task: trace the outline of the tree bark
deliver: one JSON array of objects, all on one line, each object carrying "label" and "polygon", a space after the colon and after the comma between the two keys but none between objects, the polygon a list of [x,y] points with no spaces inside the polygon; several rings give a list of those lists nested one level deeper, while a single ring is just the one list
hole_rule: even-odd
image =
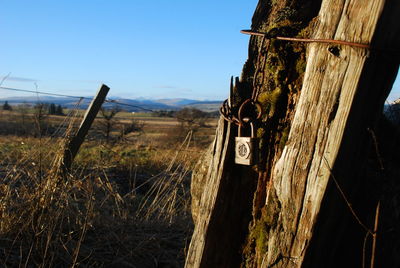
[{"label": "tree bark", "polygon": [[[398,52],[392,50],[400,45],[400,26],[393,21],[400,15],[400,4],[381,0],[358,1],[354,0],[323,0],[322,4],[318,1],[288,1],[274,2],[260,1],[254,14],[252,29],[278,36],[307,36],[320,39],[333,39],[366,44],[371,44],[371,50],[342,45],[313,43],[308,46],[306,52],[304,45],[272,40],[261,77],[255,75],[255,67],[260,59],[259,55],[260,37],[252,37],[249,46],[249,59],[244,67],[240,82],[236,84],[235,103],[239,104],[251,95],[253,80],[263,85],[258,101],[263,106],[264,115],[259,126],[261,161],[257,168],[258,178],[253,169],[233,164],[232,133],[237,129],[221,120],[218,128],[227,130],[217,132],[214,152],[203,163],[203,169],[209,172],[195,172],[193,188],[202,193],[201,198],[194,196],[194,207],[198,209],[195,230],[188,253],[186,267],[314,267],[360,267],[368,256],[364,241],[366,234],[372,235],[376,203],[383,198],[380,190],[383,183],[365,172],[375,170],[370,168],[375,129],[385,101],[395,78],[398,68]],[[375,262],[379,264],[390,263],[398,267],[399,263],[394,256],[399,253],[393,250],[387,255],[388,261],[378,257]],[[228,226],[239,222],[234,228]],[[247,187],[240,186],[244,181]],[[317,17],[315,11],[320,9]]]}]

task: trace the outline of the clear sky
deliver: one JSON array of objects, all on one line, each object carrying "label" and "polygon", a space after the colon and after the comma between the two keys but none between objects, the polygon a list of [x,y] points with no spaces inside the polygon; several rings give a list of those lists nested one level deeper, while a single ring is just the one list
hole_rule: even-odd
[{"label": "clear sky", "polygon": [[238,76],[247,57],[247,49],[249,37],[238,33],[242,29],[248,28],[258,0],[204,0],[200,1],[182,0],[161,0],[157,1],[141,0],[4,0],[0,1],[0,23],[2,31],[0,77],[12,73],[3,85],[35,90],[35,81],[40,90],[75,95],[93,95],[102,81],[111,87],[110,95],[121,97],[172,98],[178,97],[202,99],[225,99],[229,91],[229,82],[231,74]]},{"label": "clear sky", "polygon": [[[35,82],[39,90],[72,95],[86,96],[95,94],[101,82],[111,86],[110,96],[128,98],[188,98],[218,100],[226,99],[229,89],[229,80],[231,75],[239,76],[243,65],[247,57],[248,36],[240,34],[239,31],[250,27],[257,0],[204,0],[200,1],[184,0],[113,0],[1,0],[0,5],[0,23],[2,31],[0,77],[12,73],[2,86],[35,90]],[[395,97],[400,97],[400,84],[397,80]],[[0,90],[0,96],[17,95]]]}]

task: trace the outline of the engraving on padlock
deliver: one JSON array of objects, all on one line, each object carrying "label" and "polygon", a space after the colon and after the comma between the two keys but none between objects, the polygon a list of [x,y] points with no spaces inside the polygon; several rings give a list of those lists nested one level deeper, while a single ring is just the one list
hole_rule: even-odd
[{"label": "engraving on padlock", "polygon": [[241,126],[239,126],[238,131],[238,137],[235,137],[235,162],[236,164],[247,165],[252,165],[256,164],[258,154],[257,153],[257,139],[255,136],[253,123],[252,122],[250,123],[251,129],[251,137],[242,137],[242,135],[241,130],[242,132]]}]

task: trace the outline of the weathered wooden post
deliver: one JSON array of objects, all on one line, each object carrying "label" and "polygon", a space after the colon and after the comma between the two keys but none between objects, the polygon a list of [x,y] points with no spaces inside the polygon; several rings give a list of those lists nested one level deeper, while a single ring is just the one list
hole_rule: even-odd
[{"label": "weathered wooden post", "polygon": [[[233,123],[220,121],[215,142],[194,175],[192,186],[195,228],[186,261],[187,267],[358,267],[370,257],[369,246],[364,247],[364,237],[374,236],[375,208],[382,197],[376,181],[366,171],[371,169],[370,165],[372,137],[369,130],[374,130],[397,72],[399,63],[399,52],[393,50],[400,47],[400,25],[394,21],[400,16],[400,3],[381,0],[264,1],[260,0],[253,18],[252,31],[258,33],[250,39],[249,58],[244,67],[241,79],[236,85],[234,106],[239,107],[257,86],[261,89],[256,100],[264,109],[257,133],[260,140],[260,163],[256,168],[234,165],[232,139],[237,130]],[[373,252],[379,257],[370,259],[380,267],[398,267],[398,245],[384,253],[374,239]],[[312,44],[293,42],[289,38],[299,38]],[[385,213],[382,204],[380,216],[384,217]]]},{"label": "weathered wooden post", "polygon": [[92,101],[87,109],[83,119],[79,128],[76,134],[72,137],[70,139],[64,150],[64,154],[62,164],[62,170],[66,171],[70,170],[72,163],[90,128],[95,118],[105,99],[110,88],[103,84],[98,91],[96,95]]}]

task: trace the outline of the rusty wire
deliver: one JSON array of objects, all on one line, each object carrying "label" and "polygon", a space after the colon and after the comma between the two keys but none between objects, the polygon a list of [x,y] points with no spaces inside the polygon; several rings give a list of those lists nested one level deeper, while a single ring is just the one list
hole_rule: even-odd
[{"label": "rusty wire", "polygon": [[241,30],[240,32],[244,34],[252,35],[257,36],[261,36],[265,38],[272,39],[287,41],[297,42],[314,43],[322,43],[333,44],[344,45],[361,48],[368,49],[371,47],[367,44],[358,43],[332,39],[325,39],[305,38],[301,38],[287,37],[277,36],[273,38],[269,37],[267,33],[263,33],[255,31],[247,30]]},{"label": "rusty wire", "polygon": [[[262,109],[261,105],[257,101],[257,99],[262,87],[265,73],[264,72],[267,56],[266,50],[267,52],[271,41],[263,36],[261,43],[259,47],[256,62],[256,66],[253,77],[253,90],[251,98],[245,100],[239,107],[237,116],[233,114],[231,104],[232,106],[233,84],[231,79],[230,91],[231,93],[229,98],[224,101],[220,109],[220,113],[223,118],[227,121],[235,124],[239,126],[243,126],[246,123],[252,122],[261,118],[262,114]],[[253,106],[255,111],[257,111],[257,116],[254,118],[244,117],[245,107],[247,106]],[[258,77],[261,72],[260,82],[258,82]],[[265,43],[266,45],[266,49],[263,49]]]},{"label": "rusty wire", "polygon": [[240,122],[237,117],[233,114],[231,110],[231,106],[228,103],[228,99],[226,99],[221,106],[219,111],[220,111],[221,116],[227,121],[233,123],[237,125],[240,125]]},{"label": "rusty wire", "polygon": [[[263,36],[258,52],[256,63],[256,68],[253,77],[253,89],[252,98],[251,98],[255,103],[257,99],[261,89],[264,79],[264,71],[267,57],[266,55],[270,45],[270,40]],[[261,70],[261,76],[260,83],[257,83],[257,77],[260,72]],[[263,47],[266,40],[266,48],[264,51]],[[260,69],[260,63],[262,59],[262,65]]]},{"label": "rusty wire", "polygon": [[[230,99],[232,96],[227,100],[224,101],[220,109],[220,113],[224,119],[235,124],[240,126],[244,123],[242,114],[241,114],[244,110],[244,106],[249,104],[253,105],[258,112],[259,112],[255,120],[261,118],[261,106],[257,103],[257,99],[263,85],[265,72],[264,72],[267,56],[266,56],[270,46],[270,40],[273,39],[285,41],[297,42],[310,43],[323,43],[328,44],[343,45],[360,48],[366,49],[370,49],[370,45],[360,43],[331,39],[300,38],[292,37],[286,37],[280,36],[272,37],[265,33],[249,30],[241,30],[240,33],[256,36],[263,37],[259,48],[256,62],[256,66],[253,77],[253,90],[251,99],[245,100],[241,105],[237,116],[232,114],[231,103],[232,103]],[[260,80],[257,79],[260,72],[261,72],[261,76]],[[266,49],[263,49],[265,42],[266,44]],[[232,80],[231,82],[231,93],[232,91]],[[255,119],[250,119],[251,122]]]}]

